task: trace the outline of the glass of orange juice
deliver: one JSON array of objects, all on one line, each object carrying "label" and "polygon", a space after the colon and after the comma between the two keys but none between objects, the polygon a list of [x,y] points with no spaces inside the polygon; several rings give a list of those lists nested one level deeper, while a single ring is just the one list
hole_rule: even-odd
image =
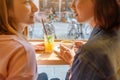
[{"label": "glass of orange juice", "polygon": [[45,53],[52,53],[53,52],[54,44],[55,30],[55,29],[52,23],[50,22],[45,23],[45,24],[44,28],[45,26],[44,33],[44,39],[45,49]]},{"label": "glass of orange juice", "polygon": [[45,48],[45,52],[48,53],[52,53],[53,52],[54,44],[54,34],[50,34],[52,35],[44,35]]}]

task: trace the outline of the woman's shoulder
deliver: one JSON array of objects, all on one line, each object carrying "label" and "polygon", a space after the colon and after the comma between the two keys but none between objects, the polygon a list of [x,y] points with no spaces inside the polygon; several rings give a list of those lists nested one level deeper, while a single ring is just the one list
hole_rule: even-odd
[{"label": "woman's shoulder", "polygon": [[[120,32],[119,34],[120,31],[117,30],[117,31],[112,30],[114,31],[106,31],[102,30],[101,32],[97,34],[89,40],[87,42],[85,46],[85,47],[94,49],[99,48],[104,48],[109,47],[110,44],[113,45],[115,45],[119,43],[120,39]],[[110,46],[112,47],[114,46]]]},{"label": "woman's shoulder", "polygon": [[6,47],[9,51],[9,49],[12,50],[13,50],[23,49],[27,52],[25,53],[30,52],[30,49],[33,53],[34,51],[35,50],[31,48],[34,48],[25,40],[18,37],[14,35],[0,35],[0,45],[4,47],[2,47],[3,50],[2,51],[6,49]]},{"label": "woman's shoulder", "polygon": [[[0,46],[3,46],[0,49],[0,59],[1,59],[4,67],[1,67],[0,70],[2,70],[3,69],[2,75],[6,76],[8,75],[3,73],[7,71],[5,70],[3,70],[8,68],[6,67],[5,66],[8,65],[9,67],[11,71],[12,72],[11,73],[15,74],[12,71],[13,69],[13,71],[15,70],[19,73],[14,75],[18,77],[15,78],[21,77],[22,79],[22,76],[17,76],[19,75],[26,74],[26,77],[23,78],[29,78],[27,77],[32,78],[30,77],[36,75],[36,63],[34,48],[33,50],[31,45],[30,47],[30,44],[26,41],[14,35],[0,35]],[[19,65],[19,66],[15,63],[18,62],[16,63],[21,64],[23,65]],[[19,71],[19,67],[22,71],[19,72],[18,69]],[[8,62],[10,62],[9,65],[8,64]],[[12,77],[14,77],[13,75]],[[15,65],[12,65],[13,64]]]}]

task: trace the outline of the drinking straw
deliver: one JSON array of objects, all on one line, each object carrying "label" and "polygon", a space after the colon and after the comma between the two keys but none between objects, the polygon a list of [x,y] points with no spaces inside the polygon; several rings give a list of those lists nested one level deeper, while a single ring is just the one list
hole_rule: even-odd
[{"label": "drinking straw", "polygon": [[49,42],[48,34],[47,33],[46,28],[44,22],[44,21],[45,20],[41,19],[43,27],[46,37],[47,41]]},{"label": "drinking straw", "polygon": [[46,36],[47,36],[47,33],[45,25],[43,19],[41,19],[44,31]]}]

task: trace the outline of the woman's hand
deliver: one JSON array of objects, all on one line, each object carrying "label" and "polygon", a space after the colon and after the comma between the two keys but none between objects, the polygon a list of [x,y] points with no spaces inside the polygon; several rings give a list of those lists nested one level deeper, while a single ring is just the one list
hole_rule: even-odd
[{"label": "woman's hand", "polygon": [[33,45],[35,50],[39,50],[43,51],[45,49],[44,44],[42,41],[41,43],[34,45]]},{"label": "woman's hand", "polygon": [[65,46],[61,44],[60,47],[60,52],[59,56],[62,58],[64,58],[62,59],[70,65],[72,64],[73,60],[75,54],[74,51]]},{"label": "woman's hand", "polygon": [[78,49],[79,48],[84,44],[87,42],[85,41],[78,41],[80,40],[77,41],[76,39],[75,44],[74,51],[76,52]]}]

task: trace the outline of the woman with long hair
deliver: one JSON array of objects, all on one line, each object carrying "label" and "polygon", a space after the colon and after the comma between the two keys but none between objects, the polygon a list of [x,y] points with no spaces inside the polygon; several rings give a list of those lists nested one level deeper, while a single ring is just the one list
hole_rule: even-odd
[{"label": "woman with long hair", "polygon": [[90,23],[93,28],[93,30],[89,39],[85,44],[80,46],[74,57],[71,54],[71,50],[62,45],[60,47],[60,55],[65,61],[71,65],[69,80],[120,80],[120,9],[119,0],[73,0],[72,7],[75,17],[76,18],[78,22],[82,23],[86,22]]},{"label": "woman with long hair", "polygon": [[34,22],[34,15],[37,10],[38,10],[33,1],[34,0],[0,0],[0,47],[0,80],[36,80],[37,78],[37,63],[35,57],[35,52],[33,48],[27,41],[23,36],[22,34],[24,30],[24,28],[30,24],[33,24]]}]

